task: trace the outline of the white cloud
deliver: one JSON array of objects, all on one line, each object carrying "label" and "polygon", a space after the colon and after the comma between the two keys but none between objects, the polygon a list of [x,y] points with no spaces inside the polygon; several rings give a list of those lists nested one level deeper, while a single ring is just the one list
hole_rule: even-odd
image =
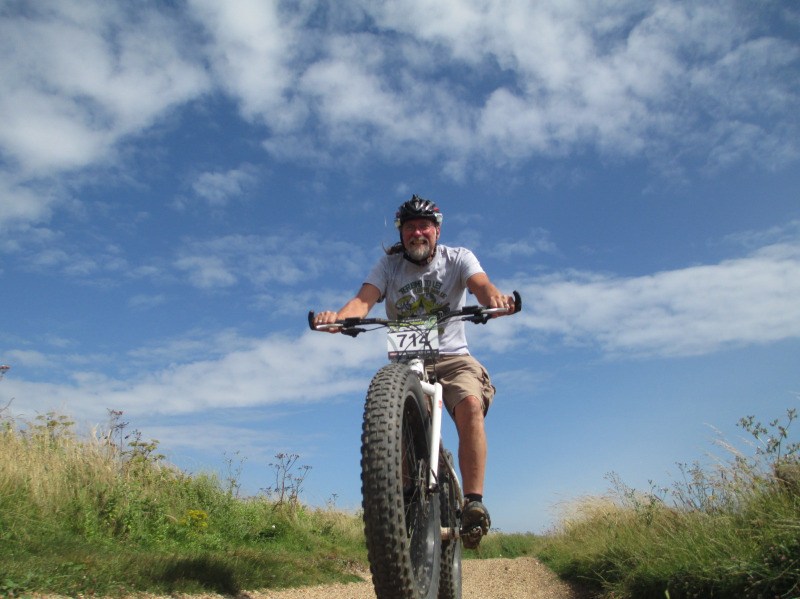
[{"label": "white cloud", "polygon": [[[469,332],[475,349],[483,346],[500,353],[525,343],[539,350],[555,344],[593,348],[609,356],[686,356],[707,354],[730,348],[769,343],[800,336],[800,244],[794,239],[763,246],[742,257],[639,277],[621,277],[583,272],[566,272],[527,279],[498,282],[502,288],[519,288],[523,297],[524,312]],[[313,402],[345,394],[362,394],[370,377],[384,361],[383,335],[375,334],[354,339],[317,333],[272,334],[264,338],[243,337],[232,330],[212,332],[198,331],[130,352],[116,376],[101,370],[114,358],[106,355],[48,354],[23,348],[10,348],[3,360],[28,369],[69,374],[69,382],[45,384],[23,381],[7,376],[3,382],[3,393],[24,405],[27,415],[61,408],[78,418],[100,421],[109,407],[136,416],[205,412],[209,410]],[[783,237],[787,230],[779,230],[774,236]]]},{"label": "white cloud", "polygon": [[528,257],[542,253],[552,254],[557,252],[557,248],[550,238],[549,234],[546,230],[538,228],[534,228],[526,237],[512,241],[504,241],[496,243],[486,254],[494,257],[506,259],[523,256]]},{"label": "white cloud", "polygon": [[227,205],[232,199],[236,199],[243,195],[256,181],[253,167],[249,165],[244,165],[239,168],[222,171],[207,172],[200,174],[192,184],[192,190],[212,207],[219,207]]},{"label": "white cloud", "polygon": [[188,273],[190,283],[197,287],[205,289],[225,287],[229,287],[236,284],[237,280],[236,276],[220,257],[214,256],[193,255],[179,258],[175,263],[176,268]]},{"label": "white cloud", "polygon": [[31,223],[46,221],[51,216],[53,207],[57,202],[57,196],[45,187],[34,184],[28,184],[7,173],[0,172],[0,231],[21,226],[24,230]]},{"label": "white cloud", "polygon": [[305,235],[273,235],[267,236],[245,235],[229,235],[208,240],[188,242],[181,250],[175,265],[179,270],[186,271],[192,284],[202,288],[228,287],[243,279],[258,287],[274,284],[293,285],[315,278],[331,267],[326,257],[336,255],[336,268],[339,273],[361,275],[364,268],[361,258],[353,245],[343,242],[320,240],[316,236]]},{"label": "white cloud", "polygon": [[188,28],[167,12],[139,7],[128,9],[116,4],[70,0],[45,1],[16,10],[7,7],[0,21],[0,88],[0,111],[4,116],[0,131],[0,156],[4,157],[0,178],[0,226],[46,221],[64,198],[49,189],[57,186],[49,179],[74,170],[114,162],[120,142],[150,127],[175,107],[209,90],[209,80],[202,65],[182,45],[191,45]]},{"label": "white cloud", "polygon": [[144,310],[154,308],[162,304],[166,301],[166,297],[162,294],[137,294],[128,299],[128,305],[135,310]]},{"label": "white cloud", "polygon": [[286,100],[287,92],[292,87],[295,74],[291,68],[293,60],[302,47],[293,23],[281,15],[277,3],[248,0],[221,3],[213,0],[192,0],[189,4],[193,16],[203,23],[213,39],[208,51],[215,74],[224,89],[239,101],[244,115],[250,119],[262,120],[281,130],[296,126],[298,117],[294,112],[298,106]]},{"label": "white cloud", "polygon": [[106,160],[110,151],[121,138],[151,125],[170,108],[196,96],[208,89],[208,79],[200,64],[185,57],[180,45],[188,39],[186,28],[166,13],[147,9],[127,10],[116,5],[68,1],[44,2],[22,14],[6,15],[0,22],[3,63],[0,73],[5,91],[0,102],[4,123],[0,130],[0,147],[22,172],[44,174],[82,167]]},{"label": "white cloud", "polygon": [[[778,13],[763,16],[735,4],[662,0],[645,6],[636,1],[585,3],[550,0],[534,3],[463,0],[380,3],[351,0],[326,17],[315,1],[289,6],[252,0],[224,3],[194,0],[180,7],[135,8],[100,2],[49,0],[18,14],[8,10],[0,22],[0,68],[1,152],[6,162],[0,179],[2,193],[0,222],[46,220],[59,200],[35,194],[33,181],[119,159],[118,149],[184,105],[218,89],[235,102],[245,120],[269,127],[263,147],[277,157],[329,165],[371,155],[395,160],[438,162],[443,172],[460,179],[482,165],[515,165],[537,156],[562,156],[594,150],[611,157],[646,156],[667,172],[680,160],[727,169],[746,159],[770,168],[785,166],[800,157],[800,134],[794,112],[799,99],[795,75],[800,54],[796,40],[763,34],[760,19],[780,19]],[[210,172],[195,184],[198,195],[217,206],[225,203],[244,182],[235,171]]]},{"label": "white cloud", "polygon": [[534,338],[560,339],[567,344],[597,346],[608,354],[679,356],[707,354],[727,348],[770,343],[800,336],[800,246],[796,242],[766,246],[742,258],[727,260],[715,265],[696,266],[642,277],[626,278],[577,272],[556,274],[517,283],[525,301],[525,310],[511,319],[501,319],[491,332],[498,340],[506,334],[520,342],[530,335]]},{"label": "white cloud", "polygon": [[[142,417],[160,414],[186,414],[217,409],[313,402],[344,394],[362,394],[372,373],[382,364],[383,346],[377,336],[366,337],[357,342],[347,337],[307,331],[299,337],[274,335],[258,340],[244,340],[238,347],[216,357],[182,362],[174,361],[158,369],[141,369],[129,379],[111,377],[93,370],[74,371],[71,376],[72,382],[63,384],[26,382],[7,376],[3,382],[3,392],[20,402],[13,407],[25,406],[23,416],[61,409],[78,419],[101,421],[107,408],[121,410],[127,415]],[[40,363],[45,357],[19,352],[13,355]]]},{"label": "white cloud", "polygon": [[[401,139],[393,132],[421,141],[425,139],[443,154],[456,157],[446,168],[463,173],[457,165],[466,155],[496,162],[523,160],[533,155],[562,155],[592,145],[613,156],[632,156],[644,151],[659,160],[668,161],[676,145],[695,157],[717,165],[756,156],[741,138],[757,142],[757,147],[779,165],[797,158],[797,128],[788,102],[797,104],[797,91],[785,76],[797,66],[798,44],[775,38],[755,38],[750,16],[730,6],[662,1],[644,8],[638,1],[595,4],[554,2],[532,3],[418,0],[399,3],[362,3],[362,8],[385,30],[400,33],[389,42],[362,34],[350,42],[326,45],[327,58],[310,66],[303,81],[314,80],[323,118],[334,127],[348,114],[351,122],[375,125],[382,150]],[[323,67],[336,84],[323,88],[319,76]],[[461,82],[465,74],[478,84],[464,94]],[[424,123],[432,123],[440,134],[432,142]],[[729,128],[731,135],[713,135],[713,127]],[[770,115],[768,128],[761,124],[764,114]],[[353,57],[349,49],[355,45],[362,49]],[[462,74],[461,80],[450,75],[451,68]],[[789,131],[771,125],[778,119]],[[769,56],[781,56],[768,64]]]}]

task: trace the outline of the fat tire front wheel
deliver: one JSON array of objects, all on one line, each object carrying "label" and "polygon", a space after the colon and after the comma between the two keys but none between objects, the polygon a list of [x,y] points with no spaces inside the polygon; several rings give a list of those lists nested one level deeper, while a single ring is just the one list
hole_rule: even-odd
[{"label": "fat tire front wheel", "polygon": [[429,411],[418,378],[405,364],[387,364],[373,378],[366,397],[362,435],[361,461],[362,473],[362,502],[366,542],[373,582],[378,599],[433,599],[437,598],[441,553],[440,502],[438,495],[429,493],[427,487],[429,464]]},{"label": "fat tire front wheel", "polygon": [[[453,459],[450,452],[442,448],[440,455],[439,478],[441,521],[443,528],[449,528],[459,532],[461,525],[460,515],[463,502],[463,498],[458,481],[454,478]],[[462,599],[462,572],[461,568],[462,546],[460,538],[450,538],[442,542],[441,551],[442,555],[441,560],[438,599]]]}]

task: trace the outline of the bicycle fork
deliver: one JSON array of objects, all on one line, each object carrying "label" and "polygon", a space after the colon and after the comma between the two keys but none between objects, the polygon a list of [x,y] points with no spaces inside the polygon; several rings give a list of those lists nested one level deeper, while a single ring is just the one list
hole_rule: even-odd
[{"label": "bicycle fork", "polygon": [[425,380],[424,362],[419,359],[414,359],[409,362],[409,368],[420,378],[420,382],[423,393],[432,398],[431,413],[431,421],[429,445],[430,449],[430,469],[428,475],[428,492],[432,493],[437,490],[438,482],[438,469],[441,437],[441,426],[443,403],[443,391],[440,382],[430,383]]},{"label": "bicycle fork", "polygon": [[[440,461],[441,432],[443,405],[443,388],[440,382],[431,383],[425,380],[424,362],[419,359],[414,359],[409,362],[410,369],[418,375],[423,393],[431,398],[431,426],[429,443],[430,451],[430,457],[427,489],[429,494],[440,492],[438,480],[439,476],[438,470]],[[460,529],[453,527],[441,527],[442,541],[457,540],[460,536]],[[451,480],[457,483],[458,479],[456,473],[451,469]]]}]

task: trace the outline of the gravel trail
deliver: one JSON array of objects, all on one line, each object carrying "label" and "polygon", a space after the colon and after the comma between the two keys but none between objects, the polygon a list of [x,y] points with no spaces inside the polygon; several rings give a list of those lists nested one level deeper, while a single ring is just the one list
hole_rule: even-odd
[{"label": "gravel trail", "polygon": [[[462,561],[462,599],[592,599],[592,595],[585,590],[562,581],[550,570],[534,558],[520,558],[512,559],[497,558],[480,560],[475,559]],[[234,599],[376,599],[368,570],[353,572],[365,580],[357,583],[312,586],[281,590],[242,591]],[[229,599],[229,595],[210,594],[175,594],[168,597],[149,594],[135,594],[130,599]],[[57,595],[32,594],[32,599],[67,599]]]},{"label": "gravel trail", "polygon": [[[462,561],[463,599],[589,599],[590,595],[563,582],[550,570],[534,558],[467,560]],[[238,599],[375,599],[375,594],[367,571],[358,573],[366,582],[307,587],[277,591],[253,592],[242,593]]]}]

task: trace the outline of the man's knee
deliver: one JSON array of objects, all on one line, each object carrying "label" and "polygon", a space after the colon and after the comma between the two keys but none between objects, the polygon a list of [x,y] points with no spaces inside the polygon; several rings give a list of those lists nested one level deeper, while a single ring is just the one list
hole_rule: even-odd
[{"label": "man's knee", "polygon": [[455,420],[457,425],[471,423],[479,420],[482,421],[484,417],[484,409],[483,402],[476,397],[472,396],[468,396],[458,403],[455,407],[454,412]]}]

